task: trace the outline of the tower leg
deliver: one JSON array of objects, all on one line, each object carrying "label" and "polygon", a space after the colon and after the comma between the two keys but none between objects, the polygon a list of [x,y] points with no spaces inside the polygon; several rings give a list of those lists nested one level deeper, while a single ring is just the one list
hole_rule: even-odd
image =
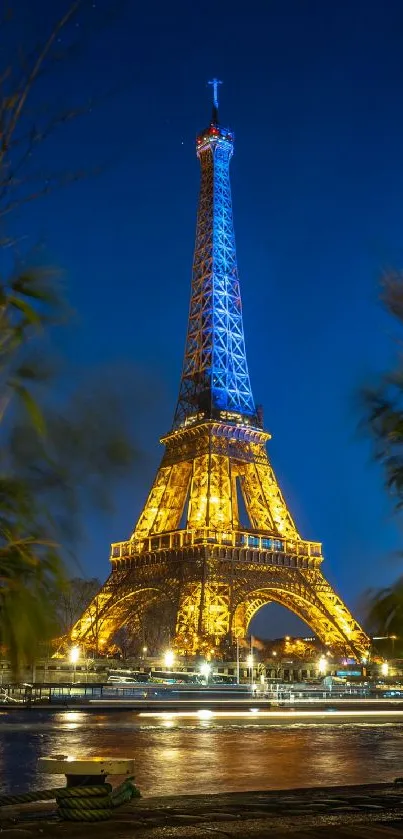
[{"label": "tower leg", "polygon": [[252,528],[276,533],[281,537],[285,537],[293,539],[300,539],[297,529],[289,512],[263,445],[252,443],[249,446],[251,457],[250,462],[240,464],[241,485],[245,503]]},{"label": "tower leg", "polygon": [[205,582],[187,584],[184,588],[180,600],[177,622],[175,645],[179,652],[191,652],[207,655],[213,654],[228,636],[230,628],[229,607],[229,585]]},{"label": "tower leg", "polygon": [[290,567],[270,568],[270,574],[254,573],[255,585],[253,589],[253,578],[248,580],[247,587],[238,586],[236,596],[236,605],[232,621],[232,632],[234,636],[246,635],[251,620],[261,607],[275,602],[285,607],[295,614],[309,626],[321,642],[340,655],[358,658],[368,654],[369,639],[318,568],[313,570],[297,569]]}]

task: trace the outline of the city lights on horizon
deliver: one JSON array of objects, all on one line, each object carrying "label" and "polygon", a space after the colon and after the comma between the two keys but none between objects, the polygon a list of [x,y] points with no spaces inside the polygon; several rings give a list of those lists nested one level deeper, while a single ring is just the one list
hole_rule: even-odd
[{"label": "city lights on horizon", "polygon": [[[315,680],[326,685],[327,679],[323,682],[324,677],[328,677],[329,682],[339,687],[339,683],[344,682],[351,688],[351,682],[348,681],[350,672],[354,683],[360,675],[362,680],[378,680],[385,690],[391,679],[394,683],[397,673],[395,663],[370,654],[359,656],[355,659],[337,656],[328,649],[320,651],[309,650],[309,661],[305,654],[300,658],[298,644],[304,639],[292,638],[292,649],[267,650],[252,650],[246,637],[247,646],[242,655],[236,659],[236,672],[232,659],[226,666],[226,659],[212,657],[213,651],[217,656],[217,650],[205,649],[203,655],[191,656],[193,660],[193,674],[190,678],[206,689],[210,686],[227,681],[238,685],[244,683],[248,685],[252,696],[270,689],[271,680],[281,679],[285,682]],[[160,651],[159,660],[166,668],[165,680],[181,680],[180,672],[185,671],[189,674],[189,655],[185,655],[172,647]],[[71,681],[75,684],[77,671],[81,671],[80,664],[88,665],[84,646],[74,645],[66,651],[66,658],[71,666]],[[150,649],[145,645],[139,649],[139,660],[145,661]],[[158,671],[161,667],[151,668],[150,675],[153,682],[153,670]],[[87,681],[88,672],[81,678]]]}]

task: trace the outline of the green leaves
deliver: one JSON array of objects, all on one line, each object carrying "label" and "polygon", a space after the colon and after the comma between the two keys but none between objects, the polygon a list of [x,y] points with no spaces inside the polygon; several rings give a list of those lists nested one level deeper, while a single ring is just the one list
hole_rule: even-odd
[{"label": "green leaves", "polygon": [[23,662],[35,656],[39,642],[52,636],[55,626],[53,613],[49,606],[49,597],[52,590],[60,585],[63,578],[63,572],[56,548],[47,537],[45,532],[38,526],[36,501],[21,481],[14,477],[6,477],[4,473],[0,477],[0,646],[4,647],[16,671]]},{"label": "green leaves", "polygon": [[11,380],[9,384],[21,401],[25,409],[35,431],[40,435],[44,435],[46,430],[44,416],[37,402],[28,389],[19,382],[18,381]]},{"label": "green leaves", "polygon": [[97,511],[110,509],[114,486],[130,474],[137,454],[129,433],[133,411],[127,408],[127,387],[116,387],[116,371],[96,377],[90,372],[73,391],[62,378],[60,369],[50,364],[48,335],[51,324],[57,323],[61,306],[55,294],[41,293],[49,280],[48,272],[44,283],[39,269],[0,285],[0,646],[6,647],[15,669],[36,655],[39,643],[59,634],[57,615],[60,593],[65,591],[66,561],[82,538],[85,517]]},{"label": "green leaves", "polygon": [[[364,390],[361,395],[363,414],[361,428],[372,439],[374,456],[382,467],[386,490],[393,500],[396,511],[400,512],[403,507],[403,358],[399,352],[395,368],[381,375],[375,385]],[[370,601],[367,611],[369,629],[378,635],[403,636],[403,576],[394,585],[376,592],[370,592]],[[384,275],[382,282],[382,300],[388,313],[396,318],[400,329],[403,323],[403,273],[394,271]]]},{"label": "green leaves", "polygon": [[[63,106],[55,110],[35,95],[38,81],[60,61],[59,35],[67,28],[67,42],[74,45],[81,27],[75,25],[75,16],[83,0],[71,0],[42,45],[35,44],[22,55],[18,45],[10,46],[10,66],[3,67],[0,73],[0,273],[0,645],[5,646],[15,668],[34,657],[41,640],[55,633],[54,604],[64,583],[64,560],[81,530],[83,513],[105,506],[115,485],[132,467],[134,453],[123,420],[125,406],[108,396],[108,385],[104,382],[102,398],[92,393],[92,375],[85,383],[86,398],[71,395],[57,368],[49,364],[50,342],[54,328],[66,323],[69,315],[60,287],[58,272],[35,261],[18,263],[12,269],[10,256],[17,241],[4,225],[11,214],[54,189],[82,177],[82,171],[70,173],[64,170],[44,172],[42,163],[38,170],[31,160],[36,148],[61,126],[90,108]],[[20,218],[18,226],[18,247],[36,233],[30,227],[22,231]]]},{"label": "green leaves", "polygon": [[[399,352],[396,367],[380,376],[374,387],[364,389],[362,393],[363,419],[360,427],[372,438],[374,455],[383,467],[386,488],[393,498],[397,511],[403,507],[403,359]],[[382,299],[388,312],[398,319],[400,328],[403,322],[403,275],[399,272],[392,272],[385,276],[382,283]]]},{"label": "green leaves", "polygon": [[367,593],[368,604],[367,609],[367,625],[372,634],[379,637],[374,642],[379,651],[384,655],[401,657],[402,653],[403,625],[403,577],[399,577],[392,585],[375,592],[371,591]]}]

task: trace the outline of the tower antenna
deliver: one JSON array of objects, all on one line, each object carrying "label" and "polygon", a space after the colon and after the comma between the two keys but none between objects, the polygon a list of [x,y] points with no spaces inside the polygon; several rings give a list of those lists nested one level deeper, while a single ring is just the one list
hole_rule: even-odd
[{"label": "tower antenna", "polygon": [[213,122],[218,122],[218,86],[223,82],[216,78],[214,78],[207,83],[213,87],[213,111],[212,116]]}]

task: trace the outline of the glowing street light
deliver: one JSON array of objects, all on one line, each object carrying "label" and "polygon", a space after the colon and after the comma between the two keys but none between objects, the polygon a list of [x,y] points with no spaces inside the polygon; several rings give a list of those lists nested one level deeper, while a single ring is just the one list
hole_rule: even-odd
[{"label": "glowing street light", "polygon": [[173,651],[169,650],[165,653],[164,659],[165,665],[169,668],[173,666],[174,660],[174,655]]},{"label": "glowing street light", "polygon": [[77,646],[70,648],[68,655],[69,659],[72,664],[76,664],[79,658],[80,654],[80,650],[78,646]]},{"label": "glowing street light", "polygon": [[205,677],[206,683],[206,685],[208,685],[208,681],[211,670],[211,665],[207,662],[203,662],[200,668],[201,675]]},{"label": "glowing street light", "polygon": [[250,669],[250,676],[251,690],[253,693],[253,671],[254,659],[252,654],[249,654],[247,658],[247,664]]},{"label": "glowing street light", "polygon": [[320,675],[325,675],[326,673],[328,663],[325,657],[325,656],[322,655],[319,660],[318,665],[318,671]]},{"label": "glowing street light", "polygon": [[80,654],[80,649],[78,646],[74,646],[69,650],[68,655],[69,660],[72,665],[73,663],[73,683],[75,682],[76,668],[77,661],[79,660]]},{"label": "glowing street light", "polygon": [[147,646],[143,646],[142,653],[143,651],[143,659],[145,659],[148,649]]},{"label": "glowing street light", "polygon": [[239,637],[237,634],[236,641],[236,682],[238,686],[240,683],[240,654],[239,641]]}]

